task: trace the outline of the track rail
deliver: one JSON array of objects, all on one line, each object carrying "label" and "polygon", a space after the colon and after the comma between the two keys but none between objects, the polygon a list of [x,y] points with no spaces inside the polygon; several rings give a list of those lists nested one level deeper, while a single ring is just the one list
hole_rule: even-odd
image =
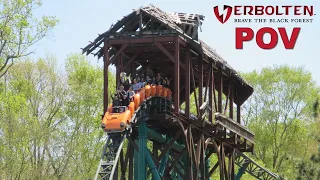
[{"label": "track rail", "polygon": [[250,158],[248,156],[237,150],[235,150],[235,164],[237,164],[240,168],[236,176],[236,179],[240,179],[242,175],[246,172],[253,176],[254,177],[261,180],[265,180],[280,179],[280,177],[265,168],[261,166],[255,162]]}]

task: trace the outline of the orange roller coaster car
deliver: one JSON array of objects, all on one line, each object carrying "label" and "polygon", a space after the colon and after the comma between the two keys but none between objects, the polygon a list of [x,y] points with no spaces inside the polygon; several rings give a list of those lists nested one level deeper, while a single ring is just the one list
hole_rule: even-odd
[{"label": "orange roller coaster car", "polygon": [[[143,88],[137,93],[135,94],[133,102],[130,102],[129,106],[118,106],[112,107],[112,103],[110,105],[102,120],[101,126],[107,133],[120,132],[125,131],[128,126],[131,122],[131,119],[135,112],[139,107],[143,101],[147,98],[155,96],[159,96],[164,97],[168,99],[171,99],[171,90],[166,88],[164,88],[164,93],[161,85],[157,86],[152,86],[148,85]],[[157,92],[155,91],[158,90]]]}]

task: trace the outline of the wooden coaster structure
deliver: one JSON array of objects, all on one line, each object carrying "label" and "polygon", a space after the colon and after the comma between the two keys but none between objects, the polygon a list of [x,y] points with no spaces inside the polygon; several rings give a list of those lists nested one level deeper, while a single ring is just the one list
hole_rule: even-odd
[{"label": "wooden coaster structure", "polygon": [[[115,146],[108,140],[104,149],[97,172],[96,179],[127,179],[144,180],[151,176],[154,179],[209,179],[217,171],[221,179],[231,180],[238,179],[246,172],[258,179],[278,179],[278,176],[260,166],[243,153],[248,152],[253,152],[254,144],[254,134],[241,124],[241,105],[253,94],[253,88],[241,78],[229,64],[211,48],[198,38],[198,31],[205,17],[197,14],[175,13],[167,13],[151,4],[140,8],[125,16],[83,49],[83,54],[93,54],[99,58],[103,57],[104,65],[104,114],[109,106],[108,69],[110,65],[116,66],[116,84],[120,83],[120,73],[124,72],[128,75],[144,74],[144,75],[161,73],[162,77],[168,77],[173,95],[172,100],[167,100],[160,97],[153,97],[145,100],[131,121],[131,128],[119,135],[121,143]],[[190,101],[191,95],[196,99],[194,103]],[[239,170],[235,173],[235,165],[239,165]]]}]

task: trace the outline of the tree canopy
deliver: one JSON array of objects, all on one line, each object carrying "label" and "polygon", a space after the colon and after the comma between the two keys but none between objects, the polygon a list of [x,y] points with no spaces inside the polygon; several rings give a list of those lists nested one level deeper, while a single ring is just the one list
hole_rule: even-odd
[{"label": "tree canopy", "polygon": [[0,0],[0,78],[7,72],[8,68],[12,66],[14,59],[16,59],[27,56],[35,51],[30,49],[33,45],[48,35],[48,34],[57,23],[58,22],[56,18],[52,16],[43,16],[39,18],[34,16],[34,10],[42,5],[41,0]]},{"label": "tree canopy", "polygon": [[313,105],[319,96],[319,88],[313,80],[310,72],[306,71],[303,67],[291,67],[287,65],[277,66],[264,68],[259,72],[255,71],[243,74],[244,78],[254,87],[255,91],[253,95],[246,103],[243,107],[243,118],[244,122],[255,134],[255,147],[254,154],[257,159],[261,159],[267,167],[272,169],[276,172],[288,177],[293,178],[296,164],[298,159],[303,159],[309,156],[315,142],[309,130],[314,128],[315,124],[313,116]]}]

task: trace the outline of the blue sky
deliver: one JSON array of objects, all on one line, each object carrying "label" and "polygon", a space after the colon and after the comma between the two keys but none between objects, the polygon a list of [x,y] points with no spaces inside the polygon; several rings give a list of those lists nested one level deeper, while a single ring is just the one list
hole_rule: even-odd
[{"label": "blue sky", "polygon": [[[280,2],[275,0],[263,1],[245,0],[241,1],[229,0],[222,1],[186,0],[165,0],[143,1],[145,0],[128,1],[87,0],[77,1],[73,0],[55,1],[44,0],[41,8],[36,10],[36,16],[47,15],[55,15],[60,21],[49,37],[43,40],[35,46],[36,50],[34,57],[43,57],[47,54],[54,54],[58,58],[58,62],[62,67],[66,58],[70,53],[81,53],[80,48],[85,47],[89,41],[93,41],[97,37],[98,33],[102,33],[109,29],[110,25],[129,13],[135,8],[152,3],[165,11],[176,12],[197,13],[205,16],[205,20],[199,37],[216,50],[232,67],[238,71],[247,72],[276,64],[288,64],[294,66],[299,66],[303,65],[307,70],[311,71],[314,79],[320,84],[320,73],[318,52],[320,52],[320,47],[318,43],[320,39],[319,8],[320,2],[315,0],[295,1],[297,0],[284,0]],[[224,5],[222,4],[237,5],[314,5],[316,16],[313,16],[313,23],[305,24],[270,24],[246,23],[237,24],[232,21],[233,17],[225,24],[221,24],[214,16],[212,8],[217,5]],[[261,50],[256,44],[254,40],[244,44],[244,50],[235,50],[235,27],[250,27],[256,30],[265,26],[274,28],[281,27],[286,27],[289,34],[294,26],[301,27],[301,31],[294,50],[285,50],[281,40],[275,49],[269,50]],[[93,64],[97,64],[97,59],[89,55],[89,59]],[[275,18],[273,17],[260,17],[263,18]]]}]

